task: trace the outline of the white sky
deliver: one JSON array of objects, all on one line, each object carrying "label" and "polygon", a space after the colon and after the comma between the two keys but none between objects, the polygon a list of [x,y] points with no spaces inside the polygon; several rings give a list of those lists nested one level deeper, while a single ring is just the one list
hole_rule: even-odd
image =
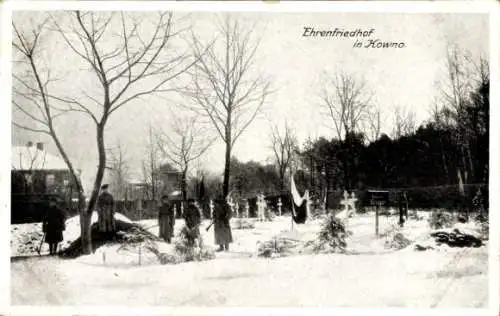
[{"label": "white sky", "polygon": [[[318,93],[320,88],[319,75],[324,71],[331,73],[340,70],[365,79],[383,113],[384,126],[383,131],[389,133],[392,128],[391,124],[394,106],[399,105],[415,111],[418,122],[428,118],[428,111],[437,92],[435,83],[443,74],[444,59],[447,42],[455,43],[471,52],[474,58],[488,55],[488,20],[486,15],[472,14],[447,14],[309,13],[305,14],[289,13],[260,13],[256,14],[243,14],[244,18],[257,23],[256,33],[264,30],[258,55],[258,65],[262,72],[272,78],[272,84],[276,91],[268,100],[263,115],[249,127],[234,147],[233,154],[243,161],[253,160],[264,161],[272,155],[269,149],[269,119],[281,125],[286,119],[293,124],[301,143],[308,137],[334,137],[330,118],[320,115]],[[144,152],[149,122],[168,129],[168,117],[171,110],[167,101],[156,99],[145,102],[136,102],[127,105],[112,117],[106,131],[106,142],[110,147],[120,141],[125,149],[132,169],[139,171]],[[85,178],[92,178],[96,162],[95,133],[88,122],[75,117],[68,117],[58,128],[67,147],[77,166],[84,170]],[[406,42],[406,49],[376,49],[354,48],[352,39],[334,38],[302,38],[304,25],[318,29],[375,29],[373,37],[385,41]],[[95,85],[94,78],[81,71],[77,72],[79,60],[72,57],[67,47],[57,42],[51,42],[47,50],[53,50],[48,55],[61,72],[70,71],[72,75],[66,83],[74,87]],[[224,152],[223,141],[218,140],[204,158],[203,164],[206,168],[222,173]],[[196,31],[207,40],[214,35],[209,26],[214,16],[205,12],[192,15]],[[12,135],[13,144],[21,145],[30,140],[36,141],[43,138],[14,128]],[[26,21],[26,16],[20,18],[14,14],[14,21]],[[50,145],[49,149],[56,154],[55,146]],[[57,37],[50,37],[49,41],[55,41]]]}]

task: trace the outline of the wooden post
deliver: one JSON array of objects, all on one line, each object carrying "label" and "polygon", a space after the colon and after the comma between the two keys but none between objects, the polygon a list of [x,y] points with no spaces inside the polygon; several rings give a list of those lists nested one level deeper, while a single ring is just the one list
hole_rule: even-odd
[{"label": "wooden post", "polygon": [[141,264],[141,254],[142,250],[141,252],[142,247],[142,243],[140,243],[139,246],[139,262],[138,262],[140,267]]},{"label": "wooden post", "polygon": [[[142,242],[139,243],[138,256],[138,262],[139,266],[141,265],[142,249]],[[138,200],[139,223],[142,219],[142,200]]]},{"label": "wooden post", "polygon": [[376,214],[375,215],[375,233],[378,238],[379,234],[379,215],[380,207],[383,206],[387,206],[389,203],[389,191],[383,190],[368,190],[368,192],[370,199],[370,204],[371,206],[375,206],[375,210]]},{"label": "wooden post", "polygon": [[399,201],[398,205],[399,209],[399,225],[401,228],[404,227],[404,221],[405,223],[404,214],[405,216],[404,206],[403,193],[399,193]]}]

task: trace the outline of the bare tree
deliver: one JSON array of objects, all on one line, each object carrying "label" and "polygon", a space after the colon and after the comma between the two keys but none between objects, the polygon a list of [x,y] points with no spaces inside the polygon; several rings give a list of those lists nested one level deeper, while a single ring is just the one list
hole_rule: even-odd
[{"label": "bare tree", "polygon": [[193,88],[185,92],[191,97],[195,104],[192,109],[208,118],[225,144],[225,161],[223,187],[223,193],[225,197],[229,192],[230,164],[231,152],[235,143],[254,120],[263,106],[270,92],[270,83],[255,68],[256,56],[260,42],[253,40],[253,27],[247,28],[227,14],[219,27],[218,36],[213,44],[204,45],[194,36],[193,42],[194,56],[201,61],[196,64],[192,72]]},{"label": "bare tree", "polygon": [[414,111],[406,109],[400,106],[397,106],[394,111],[393,124],[393,129],[392,134],[393,138],[398,138],[407,135],[409,135],[415,132],[417,128]]},{"label": "bare tree", "polygon": [[376,109],[372,102],[373,95],[369,92],[365,81],[356,79],[353,75],[347,74],[343,72],[337,72],[333,78],[325,74],[324,86],[320,94],[321,104],[325,114],[331,118],[338,138],[342,143],[346,153],[343,157],[344,173],[344,185],[346,189],[352,188],[354,184],[354,172],[357,162],[353,154],[353,142],[361,132],[365,136],[370,129],[376,132],[380,132],[380,126],[377,127],[379,120],[373,120],[373,114]]},{"label": "bare tree", "polygon": [[[159,13],[155,22],[147,21],[142,16],[134,17],[124,12],[117,13],[85,12],[62,12],[60,16],[52,16],[30,31],[24,32],[14,23],[14,38],[13,45],[16,52],[20,54],[27,69],[27,75],[13,75],[16,84],[25,90],[17,89],[14,93],[21,101],[13,101],[13,105],[27,116],[30,122],[42,127],[34,127],[14,122],[15,126],[35,132],[45,133],[51,136],[72,174],[80,193],[80,201],[84,201],[82,186],[76,175],[72,164],[54,126],[54,120],[68,112],[80,112],[87,116],[95,126],[98,158],[98,165],[92,192],[86,208],[80,203],[80,218],[82,233],[82,252],[91,253],[90,221],[96,202],[106,166],[105,137],[105,128],[111,115],[128,103],[148,95],[173,91],[176,88],[168,84],[188,70],[194,63],[189,54],[177,53],[171,42],[184,31],[174,29],[174,21],[172,13]],[[78,73],[90,73],[98,84],[97,90],[80,88],[80,93],[69,96],[54,93],[54,79],[51,75],[51,68],[43,66],[43,56],[38,53],[40,46],[40,35],[49,31],[46,27],[48,23],[52,23],[55,34],[59,36],[76,58],[82,61],[77,66]],[[35,105],[35,110],[30,112],[24,105],[27,101]]]},{"label": "bare tree", "polygon": [[349,135],[360,132],[366,132],[366,127],[370,125],[372,115],[374,108],[372,101],[372,96],[369,92],[365,81],[355,79],[353,75],[347,74],[343,72],[339,72],[333,77],[326,75],[324,81],[324,87],[320,93],[321,103],[324,113],[332,119],[337,136],[339,140],[343,140]]},{"label": "bare tree", "polygon": [[472,155],[471,132],[467,125],[464,118],[467,118],[467,108],[470,103],[470,96],[474,89],[474,78],[476,74],[474,72],[474,64],[470,56],[469,52],[462,50],[457,46],[452,45],[448,47],[445,61],[446,69],[446,78],[440,82],[441,107],[443,123],[448,127],[455,127],[453,135],[460,146],[461,155],[461,165],[457,171],[462,177],[464,184],[468,184],[468,179],[474,177],[474,163]]},{"label": "bare tree", "polygon": [[285,189],[285,179],[286,173],[289,169],[296,152],[298,151],[298,146],[296,137],[290,125],[286,121],[285,124],[284,129],[281,133],[277,125],[272,124],[271,129],[271,148],[274,154],[274,160],[278,170],[280,182],[280,189],[283,190]]},{"label": "bare tree", "polygon": [[462,110],[468,101],[470,93],[474,88],[473,84],[474,80],[473,75],[473,64],[468,52],[462,51],[458,46],[449,46],[447,52],[445,61],[446,69],[446,77],[440,84],[440,90],[442,98],[442,104],[445,110],[445,114],[452,120],[450,121],[456,123],[459,119]]},{"label": "bare tree", "polygon": [[127,158],[125,155],[125,151],[121,143],[118,143],[117,147],[111,151],[110,156],[110,167],[109,167],[111,178],[111,190],[115,197],[119,199],[127,199],[128,195],[128,179],[130,170]]},{"label": "bare tree", "polygon": [[367,122],[367,132],[366,132],[368,140],[373,142],[377,140],[381,135],[382,122],[382,118],[381,111],[379,107],[373,107],[371,111],[371,115],[368,117]]},{"label": "bare tree", "polygon": [[160,198],[161,190],[160,176],[161,162],[161,148],[157,144],[156,140],[157,136],[155,134],[151,125],[150,124],[148,131],[148,139],[145,152],[145,158],[142,162],[143,177],[146,187],[145,197],[152,200],[157,200]]},{"label": "bare tree", "polygon": [[[46,151],[44,150],[42,151],[35,147],[33,147],[32,142],[28,143],[24,152],[19,152],[19,157],[12,157],[12,159],[19,159],[19,169],[27,172],[22,174],[23,178],[24,190],[30,193],[34,193],[34,186],[32,185],[36,176],[36,171],[44,168],[46,160]],[[16,170],[15,164],[12,164],[12,169]],[[40,152],[43,152],[43,157],[42,155]]]},{"label": "bare tree", "polygon": [[182,172],[181,184],[183,201],[186,201],[187,187],[187,177],[191,162],[192,163],[201,157],[213,143],[215,139],[208,137],[205,131],[205,127],[199,123],[199,119],[197,116],[185,117],[182,118],[173,113],[171,114],[172,122],[168,132],[161,130],[157,137],[158,147],[162,154],[175,166]]}]

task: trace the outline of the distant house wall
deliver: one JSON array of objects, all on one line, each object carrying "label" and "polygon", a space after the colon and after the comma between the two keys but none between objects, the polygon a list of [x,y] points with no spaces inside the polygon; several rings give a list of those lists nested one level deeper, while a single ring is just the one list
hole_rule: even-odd
[{"label": "distant house wall", "polygon": [[182,173],[175,171],[167,171],[169,172],[162,171],[159,177],[160,179],[163,183],[163,193],[168,193],[173,192],[171,191],[181,190],[182,174]]},{"label": "distant house wall", "polygon": [[63,195],[70,194],[70,191],[75,191],[76,186],[73,180],[71,173],[67,170],[11,170],[11,194],[58,194]]},{"label": "distant house wall", "polygon": [[49,197],[55,195],[59,196],[63,204],[62,206],[71,214],[75,213],[76,207],[72,207],[71,198],[78,198],[78,193],[70,172],[67,170],[11,170],[11,223],[15,224],[19,223],[40,222],[48,204]]}]

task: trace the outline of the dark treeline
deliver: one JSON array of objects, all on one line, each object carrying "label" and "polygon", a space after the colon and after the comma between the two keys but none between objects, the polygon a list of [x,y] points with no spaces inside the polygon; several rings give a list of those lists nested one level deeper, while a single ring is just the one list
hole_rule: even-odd
[{"label": "dark treeline", "polygon": [[[435,111],[432,118],[422,124],[412,132],[393,137],[383,134],[375,141],[367,142],[365,136],[361,133],[347,135],[344,140],[320,138],[308,141],[297,154],[296,163],[292,168],[300,192],[307,188],[322,200],[326,192],[338,196],[343,190],[356,191],[362,196],[366,189],[388,189],[394,193],[404,190],[408,192],[414,207],[456,207],[460,200],[460,182],[464,185],[465,200],[470,204],[480,188],[487,208],[488,161],[489,157],[489,77],[485,75],[468,96],[460,101],[456,107],[443,107]],[[279,193],[280,181],[276,167],[271,164],[264,165],[256,162],[243,163],[233,158],[231,164],[231,188],[242,195],[252,195],[260,191]]]}]

